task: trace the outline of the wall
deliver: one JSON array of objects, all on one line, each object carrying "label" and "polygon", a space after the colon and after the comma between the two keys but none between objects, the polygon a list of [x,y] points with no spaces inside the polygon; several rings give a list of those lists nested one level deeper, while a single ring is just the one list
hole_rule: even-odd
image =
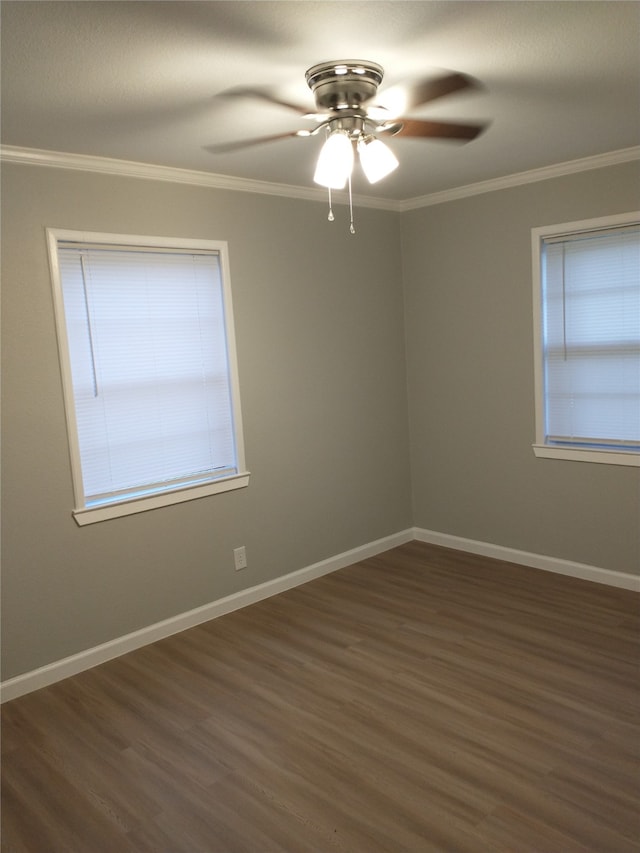
[{"label": "wall", "polygon": [[[349,235],[343,208],[330,226],[324,204],[151,181],[5,163],[2,173],[3,319],[3,676],[4,680],[411,526],[407,411],[399,224],[396,214],[368,209],[357,209],[358,235]],[[247,463],[252,475],[249,488],[81,528],[71,518],[73,500],[44,228],[48,227],[228,240],[229,246]],[[232,548],[246,544],[249,567],[241,573],[233,571]]]},{"label": "wall", "polygon": [[402,223],[414,526],[626,573],[640,574],[640,470],[634,468],[535,458],[531,447],[535,435],[534,410],[531,253],[530,232],[533,227],[630,211],[638,208],[640,166],[635,162],[483,194],[406,213]]},{"label": "wall", "polygon": [[[3,679],[7,679],[414,525],[425,529],[640,575],[640,472],[636,469],[534,458],[531,446],[534,436],[530,229],[535,226],[622,212],[638,207],[639,164],[631,163],[490,193],[397,215],[368,209],[357,209],[358,235],[349,236],[342,213],[330,227],[323,204],[40,167],[2,165],[3,325]],[[250,488],[82,528],[71,519],[73,500],[44,229],[50,227],[227,240],[229,244],[247,460],[252,475]],[[232,548],[245,544],[250,566],[240,574],[233,571]]]}]

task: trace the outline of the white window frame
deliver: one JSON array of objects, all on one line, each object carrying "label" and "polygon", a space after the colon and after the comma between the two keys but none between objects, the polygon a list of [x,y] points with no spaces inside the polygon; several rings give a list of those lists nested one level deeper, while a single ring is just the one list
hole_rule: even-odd
[{"label": "white window frame", "polygon": [[544,367],[542,317],[543,313],[542,286],[542,257],[543,241],[548,238],[575,235],[585,232],[640,223],[640,211],[633,212],[534,228],[531,230],[532,250],[534,333],[535,418],[536,434],[533,450],[536,457],[640,467],[640,454],[632,451],[553,445],[546,443],[545,425]]},{"label": "white window frame", "polygon": [[[116,518],[245,487],[249,484],[250,473],[246,470],[240,398],[227,243],[223,241],[116,234],[47,228],[46,231],[64,399],[75,502],[72,515],[79,526]],[[66,241],[96,244],[128,246],[140,249],[171,249],[216,252],[220,262],[233,422],[236,451],[237,472],[205,483],[158,492],[143,496],[87,508],[85,500],[72,377],[61,276],[58,255],[58,244]]]}]

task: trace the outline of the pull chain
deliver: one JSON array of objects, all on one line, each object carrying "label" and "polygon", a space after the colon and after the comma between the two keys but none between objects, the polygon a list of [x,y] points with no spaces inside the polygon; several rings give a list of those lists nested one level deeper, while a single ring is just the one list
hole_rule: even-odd
[{"label": "pull chain", "polygon": [[[329,186],[326,188],[328,189],[329,209],[328,216],[327,218],[329,222],[333,222],[335,218],[332,208],[332,196],[331,187]],[[325,127],[325,141],[329,139],[330,133],[329,127]]]},{"label": "pull chain", "polygon": [[350,232],[353,236],[356,233],[354,225],[353,217],[352,190],[351,177],[349,174],[348,183],[349,200],[350,214]]}]

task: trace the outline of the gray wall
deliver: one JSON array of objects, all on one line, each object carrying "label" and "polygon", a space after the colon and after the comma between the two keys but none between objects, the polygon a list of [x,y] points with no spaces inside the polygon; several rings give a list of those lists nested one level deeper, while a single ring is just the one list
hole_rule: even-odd
[{"label": "gray wall", "polygon": [[[344,207],[329,226],[323,204],[47,168],[4,164],[2,174],[3,318],[3,678],[8,678],[411,526],[407,413],[399,219],[389,212],[357,209],[358,235],[349,236]],[[228,240],[229,246],[247,462],[252,475],[249,488],[81,528],[71,518],[73,500],[44,227]],[[232,548],[246,544],[249,568],[237,574],[233,568]]]},{"label": "gray wall", "polygon": [[640,200],[640,167],[636,162],[489,193],[406,213],[403,219],[402,239],[405,292],[414,526],[628,573],[640,573],[640,471],[636,468],[535,458],[531,446],[535,436],[530,228],[636,210]]},{"label": "gray wall", "polygon": [[[32,166],[2,166],[3,325],[3,678],[8,678],[413,525],[440,532],[631,573],[640,573],[640,477],[638,469],[534,458],[531,446],[534,436],[530,227],[621,212],[638,207],[639,164],[628,164],[494,192],[403,214],[357,209],[358,236],[349,236],[343,210],[330,227],[323,204]],[[80,528],[71,520],[72,490],[44,230],[48,227],[228,240],[229,244],[247,460],[253,478],[246,489]],[[249,568],[233,572],[232,548],[246,544]]]}]

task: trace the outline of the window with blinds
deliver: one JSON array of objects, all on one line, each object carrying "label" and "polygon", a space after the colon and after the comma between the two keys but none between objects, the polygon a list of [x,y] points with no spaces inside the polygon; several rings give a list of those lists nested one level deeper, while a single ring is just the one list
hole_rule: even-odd
[{"label": "window with blinds", "polygon": [[538,362],[537,455],[566,455],[570,458],[614,462],[620,464],[638,464],[640,451],[640,226],[637,215],[627,215],[595,221],[534,230],[534,265],[537,279],[534,283],[538,313],[536,328]]},{"label": "window with blinds", "polygon": [[76,502],[75,517],[81,523],[127,514],[246,485],[228,269],[225,245],[211,242],[50,232],[49,237]]}]

